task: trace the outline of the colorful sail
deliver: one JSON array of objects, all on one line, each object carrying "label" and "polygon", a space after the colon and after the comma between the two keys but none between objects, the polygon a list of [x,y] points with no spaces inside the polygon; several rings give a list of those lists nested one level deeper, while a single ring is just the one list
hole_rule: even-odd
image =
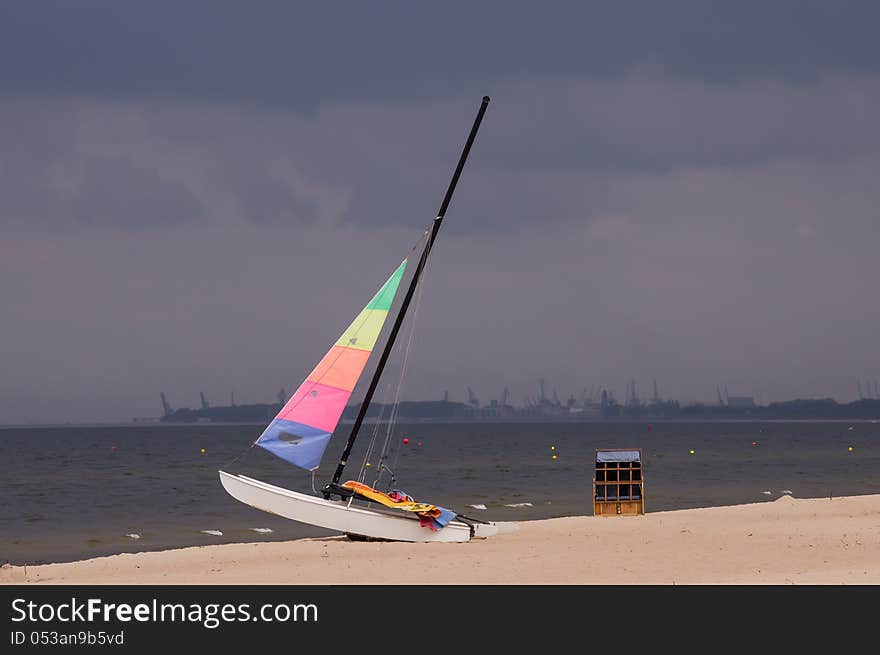
[{"label": "colorful sail", "polygon": [[307,470],[317,469],[328,442],[340,419],[344,409],[375,345],[388,314],[407,264],[406,258],[355,319],[284,406],[255,443],[281,458]]}]

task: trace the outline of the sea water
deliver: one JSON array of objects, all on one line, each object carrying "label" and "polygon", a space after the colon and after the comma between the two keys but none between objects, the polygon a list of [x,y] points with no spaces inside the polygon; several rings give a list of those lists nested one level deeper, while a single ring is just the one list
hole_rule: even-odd
[{"label": "sea water", "polygon": [[[880,422],[739,422],[693,423],[600,422],[594,423],[426,423],[397,425],[388,438],[393,450],[385,463],[395,474],[393,485],[419,500],[440,505],[483,520],[526,520],[592,513],[592,473],[595,448],[642,448],[647,512],[773,501],[786,492],[802,498],[880,493]],[[0,429],[0,563],[27,564],[68,561],[110,554],[209,544],[325,536],[332,533],[252,509],[226,494],[216,472],[221,468],[301,491],[312,491],[311,476],[258,448],[250,447],[263,428],[259,425],[215,425],[131,424],[127,425],[13,428]],[[375,429],[367,425],[346,468],[345,479],[357,478],[363,464],[367,484],[377,479],[378,453],[387,435],[384,426],[377,430],[369,468],[364,460]],[[344,440],[335,436],[313,483],[319,488],[329,480]],[[386,490],[391,483],[389,473],[384,472],[379,485]]]}]

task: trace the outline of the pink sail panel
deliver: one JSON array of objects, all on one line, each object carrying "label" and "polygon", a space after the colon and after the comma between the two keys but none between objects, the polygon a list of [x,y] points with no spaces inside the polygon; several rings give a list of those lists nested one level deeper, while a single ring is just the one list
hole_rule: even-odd
[{"label": "pink sail panel", "polygon": [[276,418],[293,421],[329,432],[333,432],[340,419],[347,402],[351,395],[351,391],[309,381],[305,381],[281,410]]}]

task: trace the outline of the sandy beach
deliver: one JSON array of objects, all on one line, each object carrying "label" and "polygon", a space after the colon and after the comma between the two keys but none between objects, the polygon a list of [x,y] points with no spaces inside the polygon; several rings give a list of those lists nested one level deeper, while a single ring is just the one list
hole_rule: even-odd
[{"label": "sandy beach", "polygon": [[419,544],[376,542],[352,542],[342,537],[281,542],[245,543],[119,555],[69,563],[0,568],[0,582],[46,584],[833,584],[880,584],[880,495],[836,498],[800,499],[784,496],[775,501],[735,506],[651,513],[640,517],[602,517],[584,516],[520,522],[517,531],[463,544]]}]

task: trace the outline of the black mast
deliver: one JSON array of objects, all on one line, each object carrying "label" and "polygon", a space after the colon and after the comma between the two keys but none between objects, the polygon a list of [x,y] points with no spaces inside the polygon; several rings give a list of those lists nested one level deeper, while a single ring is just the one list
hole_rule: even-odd
[{"label": "black mast", "polygon": [[388,358],[391,352],[405,315],[427,261],[428,256],[435,240],[481,123],[490,100],[489,96],[484,96],[455,170],[437,215],[434,220],[423,251],[394,323],[372,379],[366,393],[331,482],[322,488],[323,497],[328,498],[334,494],[344,498],[351,496],[352,492],[340,486],[339,482],[348,459]]}]

